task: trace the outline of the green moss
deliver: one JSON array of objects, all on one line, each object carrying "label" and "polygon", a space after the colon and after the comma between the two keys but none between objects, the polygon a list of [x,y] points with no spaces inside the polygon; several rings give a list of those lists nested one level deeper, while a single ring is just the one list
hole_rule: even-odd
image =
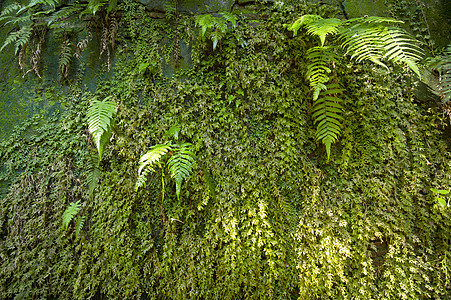
[{"label": "green moss", "polygon": [[366,15],[371,16],[388,16],[389,12],[385,0],[347,0],[342,3],[349,18],[362,17]]}]

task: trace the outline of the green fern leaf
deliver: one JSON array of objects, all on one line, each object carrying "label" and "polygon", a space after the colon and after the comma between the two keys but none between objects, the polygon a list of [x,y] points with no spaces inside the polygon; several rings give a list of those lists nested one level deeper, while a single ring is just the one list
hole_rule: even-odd
[{"label": "green fern leaf", "polygon": [[152,146],[150,150],[140,158],[138,172],[138,178],[135,187],[135,191],[138,191],[139,188],[145,186],[147,177],[147,174],[151,171],[156,171],[152,168],[155,164],[159,164],[162,157],[171,150],[170,146],[166,144],[159,144]]},{"label": "green fern leaf", "polygon": [[22,8],[22,7],[23,6],[16,2],[14,2],[3,9],[0,15],[0,20],[1,22],[2,18],[7,16],[13,13],[17,13],[18,10]]},{"label": "green fern leaf", "polygon": [[443,56],[442,57],[441,67],[439,71],[440,71],[439,86],[439,93],[442,98],[442,102],[445,103],[451,99],[451,44],[449,44],[446,51],[445,51]]},{"label": "green fern leaf", "polygon": [[307,29],[307,33],[311,35],[318,36],[321,42],[321,46],[324,46],[326,37],[328,35],[333,35],[339,32],[339,27],[342,25],[343,21],[334,18],[324,19],[317,15],[304,15],[296,21],[296,22],[287,28],[293,31],[295,36],[302,25]]},{"label": "green fern leaf", "polygon": [[64,212],[62,217],[62,221],[63,227],[67,230],[69,224],[74,217],[79,211],[81,208],[80,200],[76,201],[78,202],[73,202],[68,206]]},{"label": "green fern leaf", "polygon": [[236,28],[236,23],[238,19],[237,17],[230,12],[223,12],[221,13],[220,13],[225,20],[231,22],[234,28],[235,26]]},{"label": "green fern leaf", "polygon": [[90,155],[90,159],[89,164],[87,176],[87,181],[90,194],[92,196],[95,189],[96,188],[101,177],[102,171],[100,167],[100,163],[99,158],[97,155]]},{"label": "green fern leaf", "polygon": [[195,161],[193,152],[191,150],[193,144],[187,143],[182,144],[174,146],[174,150],[175,152],[168,161],[168,165],[171,176],[175,180],[176,184],[176,193],[178,198],[180,198],[181,187],[183,180],[191,175]]},{"label": "green fern leaf", "polygon": [[23,26],[18,32],[18,37],[16,41],[15,42],[15,54],[17,55],[18,51],[19,53],[20,48],[24,47],[29,41],[32,33],[32,29],[31,26]]},{"label": "green fern leaf", "polygon": [[310,62],[307,68],[306,76],[310,83],[310,85],[314,91],[313,99],[315,100],[318,98],[320,91],[326,89],[326,84],[329,80],[328,74],[332,71],[328,66],[333,62],[337,60],[337,56],[336,55],[331,47],[311,47],[307,52],[307,58]]},{"label": "green fern leaf", "polygon": [[84,225],[85,220],[85,216],[78,216],[77,220],[75,224],[75,230],[76,228],[75,234],[76,232],[76,237],[78,237]]},{"label": "green fern leaf", "polygon": [[388,26],[384,23],[397,23],[398,21],[389,18],[371,17],[352,19],[345,23],[352,25],[342,28],[339,33],[342,46],[352,58],[358,61],[369,60],[388,69],[386,65],[380,60],[384,59],[396,63],[404,63],[421,78],[420,73],[417,63],[423,56],[423,52],[417,45],[416,41],[411,37],[403,29],[392,26]]},{"label": "green fern leaf", "polygon": [[103,101],[99,101],[95,99],[92,104],[88,111],[88,128],[93,138],[95,144],[97,148],[99,155],[99,159],[101,159],[104,148],[109,141],[111,137],[115,114],[116,110],[116,106],[115,102],[108,100],[112,97],[106,97]]},{"label": "green fern leaf", "polygon": [[342,100],[336,96],[344,91],[337,86],[339,85],[329,85],[327,90],[321,92],[318,98],[314,103],[314,112],[312,116],[317,124],[316,139],[322,141],[326,148],[327,156],[328,161],[330,158],[331,145],[337,140],[339,135],[340,135],[342,124],[341,124],[343,108],[341,105]]},{"label": "green fern leaf", "polygon": [[384,58],[395,63],[406,63],[410,68],[413,71],[421,78],[419,68],[416,62],[422,59],[423,53],[421,49],[415,44],[415,40],[408,35],[405,31],[399,28],[393,27],[388,27],[382,32],[381,39],[385,50],[384,54]]},{"label": "green fern leaf", "polygon": [[208,29],[214,27],[213,18],[210,14],[206,14],[204,15],[198,15],[195,21],[196,26],[200,26],[201,28],[201,36],[204,37],[206,32]]},{"label": "green fern leaf", "polygon": [[16,56],[21,47],[28,43],[32,33],[32,29],[31,26],[23,26],[17,31],[13,32],[9,34],[0,50],[0,53],[6,47],[11,44],[15,43],[15,52]]},{"label": "green fern leaf", "polygon": [[168,139],[172,137],[176,140],[180,139],[179,138],[180,126],[181,125],[175,124],[166,132],[166,138]]},{"label": "green fern leaf", "polygon": [[344,29],[340,33],[340,39],[342,42],[342,46],[345,50],[347,54],[351,54],[351,58],[359,62],[365,60],[369,60],[388,69],[388,68],[385,64],[381,62],[383,50],[383,45],[378,38],[382,31],[383,27],[374,25],[369,27],[358,24]]}]

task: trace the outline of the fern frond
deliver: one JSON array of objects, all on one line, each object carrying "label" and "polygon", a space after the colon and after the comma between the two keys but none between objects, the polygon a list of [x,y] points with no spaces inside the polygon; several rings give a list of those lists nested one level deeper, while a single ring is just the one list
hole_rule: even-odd
[{"label": "fern frond", "polygon": [[3,9],[0,15],[0,20],[1,22],[2,18],[7,16],[13,13],[18,13],[16,12],[22,8],[22,7],[23,6],[16,2],[14,2]]},{"label": "fern frond", "polygon": [[15,42],[15,52],[16,56],[21,47],[24,47],[29,41],[32,33],[32,29],[31,26],[23,26],[18,32],[18,36]]},{"label": "fern frond", "polygon": [[422,59],[423,53],[421,49],[416,45],[415,40],[411,37],[403,30],[399,28],[393,27],[386,27],[381,35],[381,39],[385,51],[384,54],[384,58],[395,63],[406,63],[410,68],[413,71],[421,78],[420,71],[417,62]]},{"label": "fern frond", "polygon": [[26,14],[25,15],[12,17],[9,21],[4,24],[6,25],[10,24],[19,25],[20,28],[21,27],[28,25],[30,25],[32,21],[30,15]]},{"label": "fern frond", "polygon": [[90,194],[92,197],[95,188],[97,187],[99,180],[101,177],[102,172],[99,162],[100,164],[99,157],[96,155],[90,155],[89,165],[88,169],[87,178],[87,182]]},{"label": "fern frond", "polygon": [[76,232],[76,236],[77,238],[82,229],[84,225],[85,220],[85,216],[78,216],[77,220],[75,224],[75,230],[76,228],[75,234]]},{"label": "fern frond", "polygon": [[79,13],[83,8],[84,7],[79,4],[74,4],[67,6],[60,9],[52,14],[51,15],[48,19],[47,24],[52,29],[57,28],[61,26],[60,21],[69,19],[71,17]]},{"label": "fern frond", "polygon": [[385,64],[381,62],[383,50],[383,45],[378,38],[380,35],[383,27],[379,26],[363,26],[360,24],[359,24],[346,28],[340,31],[340,38],[342,45],[346,52],[346,54],[350,54],[352,59],[356,59],[357,63],[365,60],[369,60],[388,69],[388,68]]},{"label": "fern frond", "polygon": [[74,217],[79,211],[81,208],[80,200],[76,201],[78,202],[73,202],[68,206],[64,212],[62,217],[62,221],[63,227],[67,230],[69,224]]},{"label": "fern frond", "polygon": [[45,5],[50,6],[53,8],[51,10],[45,11],[40,11],[35,14],[36,15],[44,13],[44,14],[52,12],[57,4],[58,4],[58,1],[50,0],[31,0],[29,4],[25,6],[24,6],[16,13],[19,14],[30,9],[31,8],[38,5]]},{"label": "fern frond", "polygon": [[159,144],[152,146],[150,150],[140,158],[138,172],[138,178],[135,187],[135,192],[141,187],[145,186],[147,175],[150,171],[155,171],[152,167],[156,164],[160,164],[160,160],[162,156],[163,156],[171,150],[170,146],[166,144]]},{"label": "fern frond", "polygon": [[201,27],[201,36],[204,37],[207,30],[213,26],[213,17],[209,14],[204,14],[206,15],[201,15],[197,16],[195,21],[195,25]]},{"label": "fern frond", "polygon": [[307,33],[311,35],[318,36],[321,42],[321,46],[324,46],[325,40],[327,35],[333,35],[339,32],[339,27],[342,25],[343,21],[334,18],[324,19],[317,15],[304,15],[287,28],[293,31],[295,36],[302,25],[307,29]]},{"label": "fern frond", "polygon": [[71,42],[67,39],[65,40],[64,40],[61,46],[59,58],[59,70],[63,79],[67,78],[69,71],[70,64],[72,55],[71,46]]},{"label": "fern frond", "polygon": [[88,3],[87,8],[83,11],[81,12],[80,17],[84,15],[85,14],[95,15],[97,11],[106,5],[107,1],[105,0],[90,0]]},{"label": "fern frond", "polygon": [[439,85],[439,94],[442,98],[442,102],[445,103],[451,99],[451,44],[449,44],[447,48],[442,57],[442,61],[440,70]]},{"label": "fern frond", "polygon": [[104,147],[109,141],[111,137],[112,133],[112,129],[114,121],[114,117],[116,110],[116,103],[108,100],[112,97],[106,97],[103,101],[99,101],[95,99],[92,104],[87,113],[88,117],[88,128],[93,138],[95,144],[97,148],[99,155],[99,159],[101,159]]},{"label": "fern frond", "polygon": [[187,143],[182,143],[184,144],[174,146],[174,153],[169,160],[168,163],[169,170],[172,178],[174,178],[176,183],[176,193],[178,198],[180,198],[181,187],[183,180],[191,175],[195,162],[193,153],[191,150],[193,144]]},{"label": "fern frond", "polygon": [[225,20],[232,23],[233,27],[236,27],[236,23],[238,19],[237,17],[230,12],[224,12],[220,13]]},{"label": "fern frond", "polygon": [[309,64],[307,67],[306,78],[309,80],[310,84],[314,91],[313,99],[316,100],[321,90],[327,89],[325,84],[330,80],[328,75],[331,71],[329,65],[333,62],[337,60],[337,56],[331,47],[311,47],[307,52],[307,59],[309,60]]},{"label": "fern frond", "polygon": [[387,17],[371,16],[364,16],[366,17],[354,18],[350,19],[343,22],[343,24],[349,25],[350,24],[369,24],[388,23],[405,23],[402,21]]},{"label": "fern frond", "polygon": [[23,26],[20,30],[10,33],[6,39],[3,45],[0,49],[0,53],[6,47],[11,44],[15,43],[15,53],[17,56],[18,50],[26,44],[27,44],[30,38],[32,33],[32,29],[31,26]]},{"label": "fern frond", "polygon": [[384,23],[395,23],[399,21],[388,18],[372,17],[352,19],[346,23],[357,23],[351,26],[342,28],[339,33],[342,46],[350,56],[359,62],[365,60],[369,60],[388,69],[386,65],[380,60],[384,59],[396,63],[404,63],[408,65],[410,69],[420,76],[420,72],[417,63],[423,56],[421,48],[417,46],[415,39],[409,36],[407,32],[400,28],[392,26],[388,26]]},{"label": "fern frond", "polygon": [[321,141],[326,147],[327,157],[328,161],[330,157],[330,149],[332,144],[337,140],[340,133],[342,124],[341,124],[343,108],[341,105],[342,99],[338,98],[337,94],[341,94],[343,90],[337,85],[333,84],[334,85],[329,85],[327,90],[321,92],[318,98],[314,103],[314,112],[312,116],[316,124],[317,124],[316,139]]}]

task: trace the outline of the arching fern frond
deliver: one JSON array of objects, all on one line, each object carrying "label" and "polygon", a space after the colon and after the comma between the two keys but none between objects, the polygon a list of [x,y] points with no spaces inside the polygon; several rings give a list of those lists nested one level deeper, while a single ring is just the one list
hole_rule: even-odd
[{"label": "arching fern frond", "polygon": [[78,213],[81,208],[80,200],[76,201],[78,202],[73,202],[68,206],[64,212],[62,217],[62,221],[63,227],[67,230],[69,224],[77,213]]},{"label": "arching fern frond", "polygon": [[152,171],[155,171],[153,167],[155,164],[159,164],[162,157],[171,150],[170,146],[166,144],[159,144],[152,146],[150,150],[140,158],[139,165],[138,174],[138,178],[135,187],[135,192],[141,187],[145,186],[147,178],[147,174]]},{"label": "arching fern frond", "polygon": [[317,15],[304,15],[292,24],[293,25],[288,26],[288,29],[293,31],[295,36],[302,25],[307,29],[307,33],[311,35],[318,36],[321,42],[321,46],[324,46],[326,37],[328,35],[333,35],[338,33],[340,27],[343,21],[334,18],[324,19]]},{"label": "arching fern frond", "polygon": [[16,2],[14,2],[3,9],[0,15],[0,22],[8,18],[11,18],[10,14],[15,13],[21,9],[22,7],[23,6]]},{"label": "arching fern frond", "polygon": [[362,26],[360,23],[342,30],[340,33],[340,39],[342,42],[342,46],[345,50],[346,54],[350,54],[352,59],[354,59],[358,62],[365,60],[369,60],[388,69],[388,68],[385,64],[381,62],[383,50],[383,44],[374,37],[380,35],[381,31],[384,28],[380,26]]},{"label": "arching fern frond", "polygon": [[87,113],[88,117],[88,129],[92,136],[97,149],[99,154],[99,159],[101,159],[104,148],[109,141],[111,137],[114,120],[114,116],[116,112],[116,103],[108,100],[112,97],[106,97],[103,101],[99,101],[95,99],[92,104]]},{"label": "arching fern frond", "polygon": [[442,98],[442,102],[445,103],[451,99],[451,44],[449,44],[447,48],[442,57],[442,61],[440,70],[439,87],[439,94]]},{"label": "arching fern frond", "polygon": [[391,61],[395,63],[404,63],[408,65],[410,69],[416,73],[420,78],[421,76],[420,71],[417,62],[422,59],[423,53],[421,49],[416,45],[415,40],[411,37],[403,30],[399,28],[395,27],[386,27],[383,31],[381,35],[381,39],[384,49],[383,55],[386,60]]},{"label": "arching fern frond", "polygon": [[17,54],[22,46],[23,47],[29,42],[32,32],[32,27],[27,25],[22,27],[17,31],[10,33],[6,39],[3,45],[0,49],[0,53],[6,47],[11,44],[14,44],[15,48],[15,52],[16,56]]},{"label": "arching fern frond", "polygon": [[90,194],[92,196],[94,191],[97,186],[102,174],[102,171],[100,165],[99,157],[95,154],[91,154],[90,157],[88,169],[87,178],[86,178]]},{"label": "arching fern frond", "polygon": [[175,180],[176,184],[176,193],[178,198],[180,198],[180,193],[181,187],[183,180],[191,175],[193,168],[194,163],[195,165],[194,155],[191,149],[193,144],[187,143],[182,144],[174,146],[174,153],[169,160],[168,165],[171,176]]},{"label": "arching fern frond", "polygon": [[423,52],[414,39],[405,30],[385,23],[397,23],[401,22],[389,18],[373,17],[352,19],[346,22],[350,25],[342,28],[339,33],[341,45],[351,57],[358,61],[369,60],[386,68],[388,67],[381,61],[382,59],[396,63],[404,63],[420,77],[420,72],[417,63],[423,56]]},{"label": "arching fern frond", "polygon": [[76,228],[75,234],[76,232],[76,237],[78,237],[84,225],[85,220],[85,216],[78,216],[77,220],[75,224],[75,230]]},{"label": "arching fern frond", "polygon": [[337,84],[332,84],[327,87],[327,90],[321,92],[318,98],[314,103],[313,114],[314,122],[317,124],[316,139],[321,141],[326,146],[327,158],[329,161],[331,145],[337,140],[341,130],[341,124],[343,108],[341,104],[342,100],[337,95],[342,93],[343,89],[340,89]]},{"label": "arching fern frond", "polygon": [[311,47],[307,52],[307,58],[309,61],[307,68],[306,77],[309,81],[310,85],[313,89],[313,100],[317,99],[321,90],[326,90],[326,84],[329,80],[329,75],[331,71],[330,67],[331,63],[336,61],[337,57],[335,53],[333,48],[329,47]]}]

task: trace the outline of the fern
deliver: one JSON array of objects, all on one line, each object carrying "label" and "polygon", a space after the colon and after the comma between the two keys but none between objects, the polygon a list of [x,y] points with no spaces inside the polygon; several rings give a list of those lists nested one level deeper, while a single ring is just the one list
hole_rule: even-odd
[{"label": "fern", "polygon": [[306,27],[308,34],[318,36],[321,42],[321,46],[324,46],[325,40],[327,35],[329,34],[333,35],[339,32],[339,27],[342,23],[342,21],[338,19],[332,18],[328,19],[324,19],[317,15],[305,15],[300,18],[294,23],[287,28],[293,31],[295,36],[302,25],[303,26]]},{"label": "fern", "polygon": [[442,58],[440,70],[439,87],[439,94],[442,98],[442,102],[445,103],[451,98],[451,44],[449,44]]},{"label": "fern", "polygon": [[76,237],[78,237],[84,225],[85,220],[85,216],[78,216],[77,220],[75,224],[75,230],[76,228],[75,234],[76,232]]},{"label": "fern", "polygon": [[68,22],[64,23],[61,21],[69,21],[70,18],[75,15],[79,13],[83,8],[83,6],[79,4],[73,4],[62,8],[55,12],[50,15],[47,21],[47,26],[50,26],[51,29],[59,28],[61,27],[65,28],[67,23]]},{"label": "fern", "polygon": [[227,31],[228,27],[228,22],[232,23],[232,27],[236,27],[237,17],[232,14],[233,13],[227,12],[219,13],[220,17],[216,17],[209,14],[201,15],[196,18],[195,22],[196,26],[201,27],[201,37],[204,38],[208,30],[209,32],[209,36],[213,43],[213,49],[216,49],[218,43],[223,37]]},{"label": "fern", "polygon": [[22,7],[23,6],[16,2],[9,5],[3,9],[0,15],[0,22],[1,22],[6,19],[11,18],[10,14],[15,13],[21,9]]},{"label": "fern", "polygon": [[59,70],[63,80],[67,78],[69,73],[69,69],[72,55],[71,47],[71,43],[69,39],[66,38],[63,42],[61,46],[59,58]]},{"label": "fern", "polygon": [[372,27],[360,26],[360,24],[347,28],[340,32],[340,38],[342,42],[342,47],[347,51],[346,53],[351,55],[351,59],[355,59],[358,63],[364,60],[369,60],[383,67],[389,69],[385,64],[381,62],[383,49],[383,46],[380,41],[374,39],[374,36],[380,34],[381,28],[376,26]]},{"label": "fern", "polygon": [[111,96],[106,98],[102,101],[94,100],[91,106],[88,111],[88,129],[92,136],[98,152],[100,161],[101,159],[104,148],[111,138],[114,119],[115,114],[116,110],[116,106],[115,102],[109,100]]},{"label": "fern", "polygon": [[76,201],[78,202],[73,202],[68,206],[64,212],[62,217],[62,221],[63,227],[67,230],[69,224],[77,213],[80,211],[81,207],[80,200]]},{"label": "fern", "polygon": [[21,29],[8,35],[3,45],[0,49],[0,53],[6,47],[10,44],[14,44],[15,46],[15,52],[16,56],[17,54],[22,46],[23,48],[29,41],[32,34],[32,27],[27,25],[20,28]]},{"label": "fern", "polygon": [[[135,187],[136,192],[139,188],[145,186],[148,173],[155,171],[154,166],[157,165],[162,168],[163,168],[163,164],[161,163],[162,157],[171,152],[171,154],[167,164],[171,178],[175,179],[176,187],[176,194],[178,199],[180,199],[180,193],[183,180],[190,176],[192,173],[195,162],[194,158],[194,154],[192,151],[192,144],[188,143],[179,143],[174,145],[166,143],[167,144],[159,144],[152,146],[150,150],[140,158],[138,172],[138,178]],[[180,125],[173,125],[166,133],[166,137],[172,137],[177,140],[179,139]],[[162,200],[164,197],[164,168],[162,170]]]},{"label": "fern", "polygon": [[168,165],[171,176],[175,180],[176,184],[176,193],[178,198],[180,198],[181,185],[184,179],[190,176],[192,172],[194,163],[195,163],[194,156],[191,150],[193,144],[187,143],[182,144],[174,146],[175,153],[171,157],[168,162]]},{"label": "fern", "polygon": [[160,159],[167,153],[171,150],[171,146],[164,144],[157,144],[152,147],[148,152],[141,157],[139,162],[138,177],[135,187],[136,192],[140,187],[144,187],[146,183],[147,175],[150,171],[155,171],[153,167],[156,163],[161,166]]},{"label": "fern", "polygon": [[345,24],[357,23],[346,28],[339,33],[342,46],[351,54],[351,58],[355,58],[358,61],[369,60],[386,68],[386,65],[381,62],[381,58],[396,63],[406,63],[412,71],[421,77],[417,62],[422,59],[423,53],[420,47],[417,47],[416,40],[409,35],[406,31],[400,28],[386,25],[385,23],[397,23],[401,22],[389,18],[370,17],[364,18],[352,19]]},{"label": "fern", "polygon": [[422,59],[423,53],[419,47],[415,45],[415,40],[408,35],[405,31],[399,28],[393,27],[388,27],[384,29],[381,35],[381,39],[383,44],[384,50],[383,54],[384,58],[395,63],[406,63],[411,70],[413,71],[421,78],[420,71],[417,62]]},{"label": "fern", "polygon": [[330,146],[337,140],[341,130],[341,114],[343,109],[340,103],[341,99],[335,96],[343,91],[335,86],[326,87],[331,71],[329,63],[339,61],[332,46],[324,46],[327,35],[338,35],[341,48],[345,49],[347,54],[351,54],[351,58],[360,61],[368,60],[389,69],[381,60],[390,61],[394,63],[404,63],[421,78],[417,62],[421,59],[423,52],[417,45],[415,40],[408,35],[403,29],[393,26],[393,23],[403,23],[390,18],[372,17],[357,18],[343,21],[338,19],[324,19],[317,15],[305,15],[287,27],[295,36],[301,27],[305,27],[308,34],[320,37],[320,46],[310,48],[307,52],[308,65],[306,76],[313,90],[314,112],[313,117],[317,126],[316,139],[322,141],[326,148],[328,161],[330,157]]},{"label": "fern", "polygon": [[322,141],[326,148],[327,158],[329,161],[331,145],[337,140],[340,133],[343,108],[341,105],[342,100],[336,96],[344,91],[338,88],[339,86],[335,84],[327,86],[327,90],[321,92],[318,98],[314,103],[314,112],[312,116],[314,118],[314,122],[317,124],[316,139]]},{"label": "fern", "polygon": [[331,73],[331,69],[328,67],[331,62],[335,62],[337,58],[333,48],[329,47],[311,47],[307,52],[307,58],[310,62],[307,68],[306,76],[310,82],[310,86],[314,89],[313,96],[314,102],[318,97],[320,91],[326,89],[326,84],[329,80],[328,74]]},{"label": "fern", "polygon": [[102,173],[102,171],[100,167],[100,163],[99,158],[97,155],[91,155],[90,158],[87,176],[87,182],[90,194],[92,196],[94,191],[97,186]]}]

